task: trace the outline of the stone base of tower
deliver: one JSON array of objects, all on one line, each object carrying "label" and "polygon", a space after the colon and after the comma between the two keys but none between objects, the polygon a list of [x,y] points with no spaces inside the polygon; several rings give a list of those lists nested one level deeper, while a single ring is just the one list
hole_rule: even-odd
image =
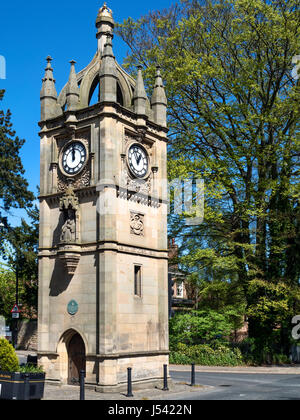
[{"label": "stone base of tower", "polygon": [[[134,389],[147,389],[162,386],[163,382],[164,366],[169,364],[169,352],[153,352],[146,354],[118,355],[114,355],[106,357],[91,355],[87,355],[86,360],[86,386],[92,386],[97,392],[106,393],[122,392],[127,390],[127,380],[128,368],[132,368],[132,382]],[[50,353],[43,352],[38,354],[39,363],[46,372],[46,381],[55,385],[65,385],[70,383],[69,372],[69,362],[66,354]]]},{"label": "stone base of tower", "polygon": [[138,355],[129,357],[123,356],[117,359],[109,359],[103,360],[100,364],[100,374],[99,383],[96,388],[97,392],[107,393],[116,392],[122,392],[127,390],[127,380],[128,368],[132,368],[132,382],[134,389],[142,389],[153,388],[156,386],[162,386],[164,366],[169,364],[169,358],[168,354],[159,354],[149,353],[149,355],[139,356]]}]

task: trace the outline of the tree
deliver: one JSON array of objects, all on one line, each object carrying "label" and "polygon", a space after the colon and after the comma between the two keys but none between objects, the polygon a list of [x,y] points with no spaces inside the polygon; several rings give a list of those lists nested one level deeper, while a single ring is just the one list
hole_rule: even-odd
[{"label": "tree", "polygon": [[212,344],[222,342],[226,343],[230,334],[233,332],[235,326],[232,317],[232,313],[221,313],[212,310],[202,311],[194,311],[186,313],[177,313],[170,321],[170,343],[172,348],[176,348],[178,343],[182,343],[191,345],[204,344]]},{"label": "tree", "polygon": [[[12,128],[11,118],[11,114],[9,110],[5,113],[0,109],[0,217],[4,211],[4,213],[8,212],[11,208],[24,208],[30,206],[34,196],[28,189],[28,183],[24,177],[24,170],[20,156],[20,151],[25,141],[18,138]],[[4,90],[0,90],[0,101],[2,101],[4,94]]]},{"label": "tree", "polygon": [[23,218],[20,226],[7,230],[6,235],[7,246],[5,248],[5,252],[4,257],[7,261],[10,268],[14,273],[14,280],[15,278],[15,274],[18,270],[19,286],[20,290],[19,299],[22,304],[22,316],[26,318],[33,319],[37,317],[38,282],[38,250],[39,228],[39,212],[36,206],[27,212],[31,222],[29,225]]},{"label": "tree", "polygon": [[15,302],[15,294],[16,284],[15,273],[9,269],[9,268],[2,264],[0,267],[0,315],[4,316],[7,320],[11,318],[11,313],[10,313]]},{"label": "tree", "polygon": [[[35,198],[32,192],[28,191],[28,183],[24,176],[24,169],[21,161],[20,152],[25,141],[18,138],[13,130],[11,120],[11,114],[9,110],[6,113],[0,109],[0,221],[1,225],[0,234],[0,248],[3,258],[8,261],[11,271],[1,272],[1,289],[4,294],[3,300],[8,299],[3,288],[6,284],[8,296],[11,288],[13,274],[17,269],[23,282],[24,290],[24,313],[29,316],[36,314],[37,264],[38,220],[38,210],[32,207],[32,202]],[[21,208],[26,210],[33,223],[30,227],[23,219],[21,226],[12,229],[7,222],[7,216],[12,208]],[[4,91],[0,89],[0,101],[3,99]],[[9,248],[9,242],[13,249]],[[6,306],[3,312],[7,312]]]},{"label": "tree", "polygon": [[[299,189],[299,92],[299,82],[291,74],[293,57],[299,54],[300,16],[298,0],[246,0],[203,2],[186,0],[165,11],[152,13],[136,22],[129,20],[120,25],[118,32],[131,48],[132,52],[126,59],[129,70],[138,62],[144,65],[146,82],[151,87],[156,63],[163,67],[169,106],[170,143],[169,150],[169,178],[203,178],[205,182],[205,222],[198,226],[187,226],[184,220],[188,215],[170,217],[170,230],[182,245],[182,261],[190,272],[207,269],[213,277],[222,273],[224,278],[237,279],[245,297],[249,319],[249,334],[253,337],[267,337],[274,328],[262,312],[257,312],[263,294],[267,294],[270,302],[286,300],[286,294],[268,294],[269,289],[283,283],[288,290],[289,302],[295,312],[299,309],[298,286],[300,274],[299,229],[300,224]],[[283,329],[290,321],[290,312],[278,311],[275,326]]]}]

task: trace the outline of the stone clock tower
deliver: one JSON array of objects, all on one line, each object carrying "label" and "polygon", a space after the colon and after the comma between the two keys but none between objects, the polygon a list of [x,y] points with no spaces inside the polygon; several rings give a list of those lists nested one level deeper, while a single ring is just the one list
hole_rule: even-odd
[{"label": "stone clock tower", "polygon": [[[126,383],[128,366],[133,368],[133,382],[147,384],[163,379],[163,364],[168,364],[167,187],[167,142],[166,113],[167,102],[160,72],[158,67],[151,101],[147,96],[140,67],[135,81],[115,61],[112,45],[114,22],[111,11],[105,4],[99,11],[96,22],[98,45],[97,53],[89,65],[77,74],[72,60],[68,83],[57,96],[50,56],[47,65],[41,92],[41,159],[39,279],[39,362],[46,370],[48,380],[60,383],[77,383],[80,369],[85,369],[87,373],[86,381],[104,392],[121,389]],[[98,92],[98,103],[91,105],[91,99]]]}]

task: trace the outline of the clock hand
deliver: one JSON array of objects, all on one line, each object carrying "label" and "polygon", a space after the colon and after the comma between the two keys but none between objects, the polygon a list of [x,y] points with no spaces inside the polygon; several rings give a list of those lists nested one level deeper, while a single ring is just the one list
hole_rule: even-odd
[{"label": "clock hand", "polygon": [[142,157],[141,153],[138,157],[137,162],[138,166],[140,162],[142,158]]},{"label": "clock hand", "polygon": [[137,162],[138,158],[138,152],[136,151],[134,151],[134,154],[136,162]]},{"label": "clock hand", "polygon": [[75,149],[73,146],[72,153],[72,161],[74,162],[76,157],[75,156]]}]

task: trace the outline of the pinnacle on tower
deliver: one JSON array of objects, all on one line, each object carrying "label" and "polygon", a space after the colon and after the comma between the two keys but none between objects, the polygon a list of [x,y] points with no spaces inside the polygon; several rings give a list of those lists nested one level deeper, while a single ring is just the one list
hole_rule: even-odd
[{"label": "pinnacle on tower", "polygon": [[100,8],[96,21],[96,27],[98,31],[96,36],[98,40],[98,52],[101,54],[99,55],[103,54],[105,44],[107,40],[107,36],[109,33],[112,37],[113,35],[113,31],[115,23],[114,22],[113,16],[113,12],[108,8],[106,3],[104,3],[104,5]]},{"label": "pinnacle on tower", "polygon": [[109,102],[117,102],[117,71],[115,57],[113,53],[112,44],[112,35],[107,33],[107,40],[103,52],[100,70],[100,102],[106,101]]},{"label": "pinnacle on tower", "polygon": [[137,76],[136,85],[133,98],[134,102],[134,109],[137,114],[141,115],[145,115],[146,113],[146,107],[147,95],[145,89],[142,73],[142,66],[138,65],[138,72]]},{"label": "pinnacle on tower", "polygon": [[157,65],[155,86],[151,100],[151,104],[153,112],[154,121],[161,126],[166,127],[167,125],[167,100],[164,87],[163,82],[161,75],[161,67]]},{"label": "pinnacle on tower", "polygon": [[79,99],[79,89],[76,76],[75,67],[76,61],[72,60],[71,62],[70,60],[71,68],[66,94],[67,102],[67,110],[69,111],[76,110],[78,105]]},{"label": "pinnacle on tower", "polygon": [[57,93],[55,87],[55,80],[53,74],[53,68],[51,67],[51,63],[53,59],[49,56],[46,58],[47,62],[47,66],[45,70],[45,77],[42,79],[43,83],[41,93],[41,99],[46,97],[50,97],[54,99],[57,99]]},{"label": "pinnacle on tower", "polygon": [[62,109],[57,103],[57,94],[55,86],[55,80],[53,74],[53,69],[51,66],[52,57],[48,56],[46,60],[47,60],[47,66],[45,70],[45,76],[42,80],[42,87],[40,95],[41,105],[41,119],[42,121],[47,119],[54,118],[62,114]]}]

